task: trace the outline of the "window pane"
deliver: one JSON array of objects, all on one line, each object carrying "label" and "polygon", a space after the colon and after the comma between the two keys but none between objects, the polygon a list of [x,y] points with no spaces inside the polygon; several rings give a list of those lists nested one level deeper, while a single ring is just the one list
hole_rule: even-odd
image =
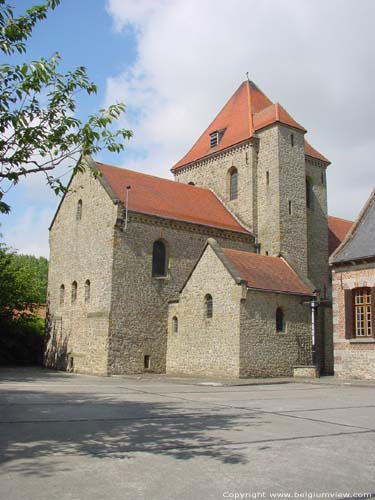
[{"label": "window pane", "polygon": [[231,172],[230,177],[230,200],[237,199],[238,195],[238,171],[235,169]]},{"label": "window pane", "polygon": [[153,250],[152,271],[152,275],[157,277],[166,275],[166,251],[164,243],[160,241],[156,241],[153,246]]},{"label": "window pane", "polygon": [[372,319],[371,302],[371,294],[369,288],[361,288],[355,290],[354,295],[354,307],[355,329],[355,336],[360,337],[371,336],[372,334],[371,330],[373,318]]}]

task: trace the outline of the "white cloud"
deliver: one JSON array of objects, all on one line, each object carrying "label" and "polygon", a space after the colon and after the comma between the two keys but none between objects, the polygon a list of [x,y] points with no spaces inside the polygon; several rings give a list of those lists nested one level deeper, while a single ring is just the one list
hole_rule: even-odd
[{"label": "white cloud", "polygon": [[117,30],[135,28],[138,56],[132,68],[107,80],[107,101],[122,100],[128,104],[128,123],[135,134],[129,145],[126,166],[164,176],[169,176],[169,169],[189,148],[245,77],[246,71],[271,99],[279,102],[310,131],[307,137],[314,146],[333,161],[329,174],[330,188],[330,209],[333,214],[344,217],[355,217],[374,183],[373,166],[370,159],[374,156],[374,125],[375,101],[373,92],[375,37],[372,21],[375,15],[375,2],[371,0],[337,0],[247,0],[166,1],[148,0],[107,0],[107,8]]}]

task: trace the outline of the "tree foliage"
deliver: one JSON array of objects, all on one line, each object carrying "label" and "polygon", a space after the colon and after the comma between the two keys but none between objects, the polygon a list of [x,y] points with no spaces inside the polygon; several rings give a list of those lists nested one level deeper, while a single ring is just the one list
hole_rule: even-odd
[{"label": "tree foliage", "polygon": [[32,311],[36,306],[46,303],[47,280],[48,274],[48,261],[43,257],[37,257],[29,255],[20,255],[9,248],[3,243],[0,243],[0,317],[7,317],[11,318],[16,315],[25,311]]},{"label": "tree foliage", "polygon": [[[32,173],[43,172],[49,185],[58,194],[65,191],[65,187],[54,171],[62,162],[70,161],[69,166],[73,172],[83,169],[77,161],[79,156],[94,154],[104,149],[118,153],[124,149],[124,141],[132,136],[132,131],[122,128],[113,131],[113,124],[119,119],[125,108],[123,103],[112,105],[89,116],[85,122],[77,118],[75,114],[77,107],[76,99],[79,91],[89,95],[97,92],[97,86],[89,79],[85,67],[81,66],[65,73],[59,72],[60,55],[56,52],[52,57],[15,65],[7,63],[0,66],[0,212],[7,213],[11,209],[3,200],[4,194],[22,178]],[[26,53],[27,49],[26,43],[36,23],[46,18],[48,11],[57,7],[61,0],[50,0],[26,10],[24,15],[15,18],[13,7],[4,0],[0,0],[0,50],[8,56],[16,52]]]}]

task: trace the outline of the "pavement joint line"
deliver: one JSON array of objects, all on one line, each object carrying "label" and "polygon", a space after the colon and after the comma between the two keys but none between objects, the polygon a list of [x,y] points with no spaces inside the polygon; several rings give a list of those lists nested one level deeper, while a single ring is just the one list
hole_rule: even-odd
[{"label": "pavement joint line", "polygon": [[[100,452],[90,451],[90,455],[97,456],[103,455],[105,452],[105,456],[116,455],[128,453],[146,452],[151,453],[173,450],[188,450],[214,448],[237,448],[246,445],[298,441],[308,439],[312,439],[336,437],[371,433],[375,432],[374,430],[366,430],[364,431],[356,431],[344,433],[342,432],[326,434],[320,434],[300,436],[296,436],[281,438],[275,438],[255,440],[237,442],[209,443],[201,445],[194,444],[163,446],[152,448],[143,447],[122,449],[121,451],[110,451],[106,450]],[[77,455],[76,450],[67,451],[54,453],[55,456]],[[27,458],[27,450],[25,454],[23,458]],[[87,455],[83,453],[78,453],[78,455]],[[6,455],[3,456],[6,460]]]},{"label": "pavement joint line", "polygon": [[[207,418],[217,418],[221,415],[196,412],[198,413],[192,413],[168,415],[159,415],[143,417],[142,416],[126,417],[104,418],[95,418],[91,419],[87,418],[77,419],[30,420],[8,420],[0,421],[0,425],[27,424],[34,424],[43,423],[43,424],[54,423],[94,422],[128,421],[133,420],[137,421],[140,420],[153,420],[176,419],[184,419],[196,416]],[[236,418],[243,418],[247,414],[240,413],[238,414],[226,414],[225,417]]]},{"label": "pavement joint line", "polygon": [[[255,412],[283,417],[291,418],[310,421],[320,423],[352,428],[355,429],[359,429],[367,431],[371,431],[373,430],[366,427],[339,423],[324,420],[316,419],[280,412],[274,412],[265,410],[244,408],[244,407],[230,405],[222,403],[213,403],[206,401],[205,403],[209,406],[214,408],[223,409],[227,408],[236,409],[242,411],[246,413],[253,413]],[[157,392],[152,392],[145,390],[137,389],[133,389],[136,393],[148,395],[157,395],[165,398],[169,395]],[[195,401],[190,399],[179,396],[174,396],[174,399],[191,403],[199,403],[199,401]],[[99,419],[99,421],[106,421],[111,419]],[[4,422],[10,424],[14,422],[8,421],[10,422]],[[16,423],[31,423],[29,422],[21,422]],[[88,421],[96,421],[94,420],[85,420]],[[126,385],[125,389],[129,389]],[[122,418],[118,420],[126,420]],[[86,421],[84,420],[76,420],[79,421]],[[52,421],[46,421],[49,422],[54,422]]]},{"label": "pavement joint line", "polygon": [[[288,412],[278,411],[270,411],[258,409],[247,409],[251,412],[256,412],[273,415],[303,420],[320,423],[333,425],[358,429],[370,431],[374,431],[375,430],[370,428],[354,425],[339,423],[326,420],[312,418],[295,415],[288,414]],[[228,408],[241,409],[241,407],[233,406],[229,405]],[[301,410],[298,412],[302,412],[305,410]]]},{"label": "pavement joint line", "polygon": [[[355,425],[345,424],[328,421],[299,416],[295,415],[290,415],[286,413],[277,412],[273,412],[265,410],[257,409],[252,410],[252,409],[236,406],[225,404],[224,403],[218,404],[213,403],[206,401],[205,403],[210,406],[215,406],[218,408],[230,408],[244,411],[245,412],[250,412],[254,413],[255,411],[259,413],[274,415],[303,420],[340,426],[371,431],[372,429],[365,427]],[[197,401],[181,397],[177,398],[176,399],[192,403],[197,403]],[[150,393],[146,391],[139,391],[148,395],[152,394],[161,396],[165,395],[158,393]]]}]

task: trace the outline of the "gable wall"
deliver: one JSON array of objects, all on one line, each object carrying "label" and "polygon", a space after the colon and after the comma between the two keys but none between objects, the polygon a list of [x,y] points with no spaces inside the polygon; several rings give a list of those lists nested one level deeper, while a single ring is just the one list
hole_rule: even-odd
[{"label": "gable wall", "polygon": [[[248,143],[224,152],[212,156],[205,160],[197,162],[191,166],[180,169],[175,172],[175,181],[186,183],[193,182],[198,186],[212,189],[220,199],[224,202],[226,207],[233,213],[248,227],[252,228],[255,221],[254,213],[255,195],[253,188],[256,184],[254,181],[254,162],[256,162],[256,153],[250,143]],[[229,200],[229,183],[228,172],[233,166],[237,168],[238,172],[238,198],[234,200]]]},{"label": "gable wall", "polygon": [[[109,352],[109,368],[111,373],[139,373],[144,371],[144,355],[151,355],[151,371],[160,373],[165,372],[166,365],[168,301],[178,298],[179,292],[198,258],[208,238],[213,237],[225,247],[254,251],[254,247],[249,236],[232,239],[226,231],[212,231],[185,224],[180,224],[131,214],[127,231],[117,230],[114,241],[115,249],[113,282],[111,334]],[[152,256],[153,242],[160,238],[165,241],[170,251],[168,278],[152,278]]]},{"label": "gable wall", "polygon": [[[116,220],[117,209],[97,179],[88,171],[83,174],[79,173],[73,178],[70,188],[61,205],[50,232],[50,258],[48,284],[50,339],[46,349],[45,364],[50,367],[66,369],[72,357],[75,371],[102,374],[107,374],[107,358],[109,319],[111,303],[111,290],[113,255],[112,245],[114,224]],[[84,302],[84,286],[86,279],[91,281],[91,296],[89,304]],[[73,281],[77,281],[78,291],[76,303],[71,304],[71,286]],[[76,221],[76,215],[78,199],[82,199],[82,220]],[[60,284],[65,284],[65,297],[64,306],[60,305]]]},{"label": "gable wall", "polygon": [[[240,364],[240,377],[246,377],[293,376],[293,366],[298,365],[310,364],[311,356],[311,323],[309,306],[301,304],[302,298],[298,296],[283,294],[259,292],[248,290],[246,300],[241,302]],[[282,307],[286,323],[285,333],[276,332],[276,307]]]},{"label": "gable wall", "polygon": [[335,376],[341,379],[347,379],[354,378],[358,379],[375,380],[375,344],[373,338],[364,340],[350,339],[346,339],[345,310],[348,305],[345,304],[344,293],[345,289],[352,289],[360,287],[375,287],[375,264],[362,265],[334,268],[333,273],[333,308],[334,348],[334,362]]},{"label": "gable wall", "polygon": [[[208,246],[180,296],[179,304],[170,304],[168,324],[167,374],[175,374],[233,377],[239,377],[239,318],[242,287],[237,285],[210,246]],[[205,307],[205,294],[210,294],[213,299],[213,318],[207,318]],[[173,332],[172,319],[176,315],[178,319],[178,332]]]}]

